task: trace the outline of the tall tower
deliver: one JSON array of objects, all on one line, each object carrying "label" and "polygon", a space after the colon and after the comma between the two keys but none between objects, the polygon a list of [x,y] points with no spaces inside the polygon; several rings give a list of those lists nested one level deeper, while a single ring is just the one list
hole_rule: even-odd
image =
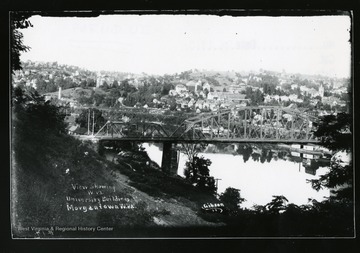
[{"label": "tall tower", "polygon": [[324,96],[324,88],[322,84],[321,84],[319,88],[319,95],[322,99]]},{"label": "tall tower", "polygon": [[100,87],[102,84],[102,77],[99,71],[97,74],[97,78],[96,87]]},{"label": "tall tower", "polygon": [[58,98],[60,101],[61,99],[61,95],[62,89],[59,85]]}]

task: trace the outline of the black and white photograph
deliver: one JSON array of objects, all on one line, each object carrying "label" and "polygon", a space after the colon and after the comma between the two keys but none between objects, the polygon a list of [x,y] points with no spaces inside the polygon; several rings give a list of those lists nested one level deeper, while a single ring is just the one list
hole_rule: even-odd
[{"label": "black and white photograph", "polygon": [[233,12],[223,15],[210,12],[166,13],[148,12],[140,13],[128,11],[91,13],[84,11],[72,16],[63,13],[12,11],[10,15],[10,196],[11,232],[13,239],[203,238],[355,238],[355,226],[353,144],[353,126],[352,13],[348,11],[307,15],[261,15],[255,12]]}]

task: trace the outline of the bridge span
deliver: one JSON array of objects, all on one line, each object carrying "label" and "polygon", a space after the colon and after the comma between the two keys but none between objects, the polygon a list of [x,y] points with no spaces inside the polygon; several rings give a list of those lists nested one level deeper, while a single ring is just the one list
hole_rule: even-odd
[{"label": "bridge span", "polygon": [[318,119],[294,109],[272,106],[248,106],[244,107],[234,108],[211,113],[202,113],[194,117],[188,118],[173,131],[169,130],[169,127],[160,122],[152,122],[140,121],[136,123],[117,121],[108,121],[93,137],[100,140],[129,140],[186,142],[200,141],[209,142],[247,142],[296,143],[315,143],[319,141],[313,136],[312,131],[314,128],[313,124]]},{"label": "bridge span", "polygon": [[203,113],[187,119],[179,125],[174,127],[172,132],[170,127],[160,122],[148,122],[140,120],[138,123],[119,121],[107,121],[99,130],[96,134],[88,136],[77,136],[83,139],[89,139],[102,145],[102,143],[112,141],[151,142],[160,142],[164,144],[163,152],[162,165],[163,170],[174,173],[172,161],[176,160],[174,149],[174,144],[179,143],[244,143],[248,142],[261,143],[297,143],[301,144],[312,143],[319,143],[319,140],[313,136],[314,124],[318,119],[294,109],[272,106],[247,106],[218,111],[219,112]]},{"label": "bridge span", "polygon": [[295,143],[301,144],[312,143],[314,144],[319,143],[319,140],[313,139],[308,140],[294,139],[281,140],[273,139],[246,139],[242,138],[226,139],[221,138],[203,139],[188,139],[168,137],[129,137],[123,136],[125,137],[97,136],[86,136],[82,139],[88,139],[96,141],[117,141],[150,142],[154,142],[163,143],[165,142],[178,143],[224,143],[272,143],[276,144],[277,143],[286,143],[290,144]]}]

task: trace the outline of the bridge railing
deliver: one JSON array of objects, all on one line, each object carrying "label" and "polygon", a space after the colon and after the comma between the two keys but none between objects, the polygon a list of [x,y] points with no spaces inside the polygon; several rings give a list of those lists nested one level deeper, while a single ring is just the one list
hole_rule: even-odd
[{"label": "bridge railing", "polygon": [[125,137],[169,137],[169,134],[165,130],[161,124],[157,122],[141,122],[134,124],[128,122],[118,121],[107,121],[103,127],[99,129],[99,131],[93,136],[98,137],[105,137],[103,136],[112,137],[116,137],[118,138]]}]

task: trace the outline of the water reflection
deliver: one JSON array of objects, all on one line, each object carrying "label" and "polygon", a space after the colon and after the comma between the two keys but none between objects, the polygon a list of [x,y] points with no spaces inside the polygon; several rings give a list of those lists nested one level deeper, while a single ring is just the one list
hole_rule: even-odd
[{"label": "water reflection", "polygon": [[[254,204],[263,205],[270,202],[273,195],[284,195],[290,202],[298,205],[307,204],[309,198],[315,199],[320,202],[330,195],[329,189],[324,189],[316,192],[306,180],[316,179],[327,172],[330,162],[326,152],[315,148],[307,150],[286,145],[245,143],[247,144],[203,144],[195,146],[192,144],[178,144],[176,147],[179,151],[178,175],[184,177],[184,170],[186,161],[188,161],[190,156],[202,156],[207,159],[211,159],[210,175],[216,179],[218,184],[218,194],[224,192],[226,188],[231,187],[236,188],[241,190],[241,196],[248,201],[242,202],[242,207],[251,208]],[[137,149],[141,146],[147,153],[150,159],[161,166],[162,158],[162,143],[138,143],[135,147],[131,147]],[[105,153],[110,161],[120,150],[107,149]]]},{"label": "water reflection", "polygon": [[208,153],[227,154],[238,155],[242,156],[243,162],[247,163],[251,157],[252,161],[263,163],[270,163],[273,161],[283,160],[298,163],[302,163],[302,165],[305,169],[305,173],[316,175],[316,171],[320,168],[329,166],[330,162],[327,150],[320,147],[314,146],[317,150],[310,150],[302,149],[301,153],[299,152],[293,152],[294,148],[290,145],[262,144],[218,144],[214,145],[210,144],[199,153]]},{"label": "water reflection", "polygon": [[[298,205],[307,204],[309,197],[320,201],[329,196],[329,189],[323,189],[318,192],[312,189],[307,180],[314,179],[327,172],[330,160],[325,157],[326,153],[319,150],[303,150],[302,154],[299,150],[287,145],[265,144],[206,144],[199,145],[195,148],[188,144],[178,144],[177,148],[181,151],[179,159],[178,175],[183,176],[186,161],[188,161],[189,151],[194,150],[197,156],[202,156],[213,161],[210,167],[210,175],[218,179],[218,193],[224,192],[227,187],[233,187],[241,190],[241,194],[247,201],[242,204],[243,207],[251,208],[254,204],[263,205],[271,201],[273,195],[284,195],[291,202]],[[161,144],[152,144],[144,143],[142,145],[148,153],[149,157],[161,166]]]}]

